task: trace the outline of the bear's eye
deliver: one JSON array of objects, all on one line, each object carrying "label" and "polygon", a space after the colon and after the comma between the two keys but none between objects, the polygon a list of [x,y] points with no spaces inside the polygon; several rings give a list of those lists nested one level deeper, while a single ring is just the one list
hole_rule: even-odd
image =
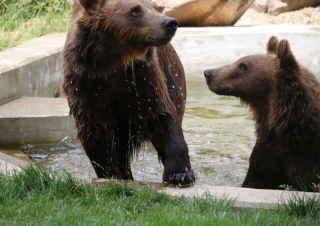
[{"label": "bear's eye", "polygon": [[243,63],[240,63],[238,66],[239,69],[243,71],[247,70],[247,66]]},{"label": "bear's eye", "polygon": [[131,11],[131,15],[135,17],[139,16],[142,12],[141,7],[139,6],[134,7]]}]

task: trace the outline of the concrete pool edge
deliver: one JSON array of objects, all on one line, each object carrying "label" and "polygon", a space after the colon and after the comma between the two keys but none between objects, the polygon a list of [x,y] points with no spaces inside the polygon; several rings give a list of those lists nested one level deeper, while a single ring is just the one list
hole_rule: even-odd
[{"label": "concrete pool edge", "polygon": [[183,196],[189,198],[191,197],[204,198],[208,195],[217,199],[218,200],[234,200],[235,202],[233,206],[234,208],[249,209],[271,209],[282,208],[284,204],[293,199],[299,197],[303,200],[314,197],[318,199],[320,198],[320,193],[291,191],[277,190],[255,189],[236,187],[222,186],[200,185],[195,184],[191,187],[184,187],[180,188],[176,187],[168,187],[161,183],[152,182],[132,181],[128,181],[116,180],[93,178],[91,183],[95,186],[106,186],[113,181],[126,184],[135,183],[148,186],[171,196]]}]

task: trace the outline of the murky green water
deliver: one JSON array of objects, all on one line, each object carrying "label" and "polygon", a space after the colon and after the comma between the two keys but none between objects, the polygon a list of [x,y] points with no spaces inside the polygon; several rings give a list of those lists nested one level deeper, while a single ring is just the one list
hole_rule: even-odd
[{"label": "murky green water", "polygon": [[[245,176],[247,170],[249,157],[255,141],[254,130],[254,122],[251,121],[251,115],[245,106],[241,106],[236,98],[230,97],[221,97],[209,91],[204,81],[202,82],[188,82],[187,86],[188,96],[187,103],[183,126],[185,137],[189,147],[192,166],[196,175],[197,184],[221,185],[240,186]],[[35,161],[44,166],[56,169],[63,169],[73,174],[77,177],[95,177],[95,174],[88,160],[79,143],[73,143],[66,140],[54,145],[26,145],[22,149],[30,155]],[[155,181],[160,182],[162,177],[163,167],[158,161],[155,150],[148,144],[134,160],[132,164],[133,173],[136,180]]]}]

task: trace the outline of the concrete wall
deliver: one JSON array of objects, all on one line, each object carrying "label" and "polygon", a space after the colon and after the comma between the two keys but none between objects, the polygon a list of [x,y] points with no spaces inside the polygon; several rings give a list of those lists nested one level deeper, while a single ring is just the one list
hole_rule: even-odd
[{"label": "concrete wall", "polygon": [[186,71],[188,80],[204,80],[203,75],[203,70],[222,66],[231,63],[244,56],[254,54],[266,53],[266,44],[270,36],[274,35],[281,39],[288,39],[291,45],[291,49],[300,63],[315,73],[320,74],[320,26],[275,25],[268,26],[236,27],[191,28],[179,29],[175,37],[172,42],[175,48],[178,53]]},{"label": "concrete wall", "polygon": [[52,34],[32,40],[28,42],[13,48],[0,52],[0,104],[22,96],[47,97],[53,97],[54,90],[57,86],[61,87],[63,81],[62,70],[62,59],[61,54],[66,36],[63,32],[59,34]]},{"label": "concrete wall", "polygon": [[[275,25],[268,26],[236,27],[183,28],[179,28],[177,33],[172,42],[185,68],[187,76],[187,80],[203,80],[203,70],[210,68],[218,67],[232,62],[243,56],[251,54],[264,53],[267,40],[272,35],[276,35],[280,39],[285,38],[290,41],[292,49],[298,60],[305,66],[315,73],[320,74],[320,26]],[[14,48],[0,52],[0,104],[20,96],[53,97],[53,93],[56,86],[61,87],[63,81],[62,72],[62,59],[61,54],[66,36],[65,32],[64,33],[50,34],[33,40]]]}]

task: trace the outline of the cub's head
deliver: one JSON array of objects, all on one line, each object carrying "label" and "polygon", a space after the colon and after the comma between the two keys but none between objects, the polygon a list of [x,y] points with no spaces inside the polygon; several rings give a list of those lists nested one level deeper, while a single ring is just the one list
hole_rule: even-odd
[{"label": "cub's head", "polygon": [[275,89],[278,76],[283,76],[287,71],[298,67],[294,57],[291,52],[289,44],[286,40],[282,40],[279,44],[276,37],[271,37],[267,45],[267,54],[252,55],[244,57],[231,64],[218,68],[205,70],[204,75],[209,89],[219,95],[228,95],[238,97],[244,102],[251,105],[262,105],[267,106],[271,97],[273,89]]},{"label": "cub's head", "polygon": [[178,26],[178,22],[173,18],[168,17],[158,12],[155,5],[148,0],[78,0],[78,2],[82,7],[77,11],[76,16],[79,26],[90,28],[92,32],[100,35],[103,40],[103,35],[108,35],[106,38],[110,41],[115,41],[120,45],[127,45],[140,47],[166,45],[174,35]]}]

